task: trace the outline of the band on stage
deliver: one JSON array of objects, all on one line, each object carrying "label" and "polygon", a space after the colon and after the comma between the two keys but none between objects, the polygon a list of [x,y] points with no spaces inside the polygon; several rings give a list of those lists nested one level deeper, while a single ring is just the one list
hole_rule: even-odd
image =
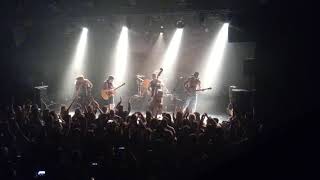
[{"label": "band on stage", "polygon": [[[171,92],[169,92],[162,80],[159,78],[163,70],[161,67],[159,72],[151,74],[151,80],[143,75],[136,75],[138,88],[138,94],[130,98],[135,100],[140,99],[139,107],[145,107],[145,109],[151,112],[155,116],[162,113],[164,111],[168,111],[170,106],[172,111],[182,110],[183,111],[196,112],[198,91],[203,91],[212,88],[201,89],[201,82],[199,78],[199,74],[200,73],[196,72],[187,78],[180,76],[175,84],[176,85]],[[82,110],[85,110],[85,107],[92,104],[101,107],[93,97],[92,92],[93,84],[87,79],[82,75],[76,77],[74,98]],[[114,103],[117,90],[126,84],[124,83],[117,87],[115,87],[113,83],[116,77],[108,75],[102,85],[101,92],[101,100],[102,100],[104,109],[111,110],[115,108],[115,103]],[[170,97],[170,103],[166,103],[164,106],[164,100],[169,99],[166,97]]]}]

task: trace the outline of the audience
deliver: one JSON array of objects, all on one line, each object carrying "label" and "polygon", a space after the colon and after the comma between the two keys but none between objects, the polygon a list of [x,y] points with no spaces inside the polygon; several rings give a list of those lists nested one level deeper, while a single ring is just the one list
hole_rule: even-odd
[{"label": "audience", "polygon": [[[161,118],[155,117],[148,110],[144,115],[140,112],[131,113],[130,102],[128,110],[124,110],[121,100],[114,110],[107,112],[106,107],[92,106],[87,106],[84,113],[78,108],[74,110],[72,117],[65,105],[61,106],[60,113],[46,109],[41,111],[37,105],[12,106],[0,110],[0,179],[11,178],[25,179],[40,178],[37,171],[46,171],[46,176],[52,179],[90,179],[91,177],[146,176],[151,178],[155,175],[162,178],[168,178],[175,174],[185,174],[188,170],[194,173],[205,163],[215,162],[219,152],[228,152],[227,148],[233,147],[227,145],[240,143],[249,138],[253,138],[256,131],[252,115],[243,114],[234,109],[229,120],[221,123],[217,118],[211,117],[206,114],[184,112],[179,111],[173,114],[163,113]],[[223,158],[221,153],[219,159]]]}]

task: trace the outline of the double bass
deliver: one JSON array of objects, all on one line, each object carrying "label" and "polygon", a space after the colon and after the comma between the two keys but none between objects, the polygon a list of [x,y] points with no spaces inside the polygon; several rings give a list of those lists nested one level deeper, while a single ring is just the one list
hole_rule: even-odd
[{"label": "double bass", "polygon": [[[161,87],[161,85],[159,82],[154,86],[156,87],[151,87],[151,97],[155,96],[157,92]],[[159,77],[163,71],[163,68],[160,68],[160,70],[157,75],[156,78],[157,81]],[[150,84],[152,82],[151,80]]]}]

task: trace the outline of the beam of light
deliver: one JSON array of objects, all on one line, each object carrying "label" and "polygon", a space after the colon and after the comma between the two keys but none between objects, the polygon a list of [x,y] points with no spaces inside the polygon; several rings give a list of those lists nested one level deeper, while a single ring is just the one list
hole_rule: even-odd
[{"label": "beam of light", "polygon": [[80,75],[84,73],[83,71],[84,71],[83,67],[85,56],[87,44],[87,39],[88,29],[84,27],[82,30],[76,49],[72,62],[67,70],[67,72],[65,78],[63,82],[62,88],[61,88],[63,92],[61,92],[62,97],[67,98],[68,98],[73,95],[74,90],[74,86],[75,78]]},{"label": "beam of light", "polygon": [[83,69],[83,63],[85,55],[86,48],[87,42],[87,37],[88,29],[84,27],[81,34],[80,39],[77,46],[76,52],[72,66],[73,70],[76,75],[80,75],[82,73]]},{"label": "beam of light", "polygon": [[[152,47],[149,54],[147,60],[148,58],[147,64],[145,70],[151,70],[158,69],[161,65],[162,62],[158,60],[161,59],[165,51],[165,46],[166,46],[164,41],[163,34],[164,33],[160,32],[158,38]],[[145,73],[151,73],[149,74],[150,76],[152,72],[147,72]]]},{"label": "beam of light", "polygon": [[220,68],[223,58],[224,51],[227,44],[228,38],[228,29],[229,23],[224,23],[221,28],[217,35],[214,43],[211,49],[210,48],[210,53],[207,59],[207,63],[205,67],[204,74],[204,78],[202,82],[202,87],[207,87],[213,85],[214,87],[217,83]]},{"label": "beam of light", "polygon": [[114,70],[113,74],[115,75],[115,80],[116,82],[121,83],[125,81],[125,75],[127,74],[126,70],[127,68],[128,50],[128,28],[125,26],[123,26],[121,31],[120,36],[116,47],[115,60],[114,58],[115,63]]},{"label": "beam of light", "polygon": [[171,78],[173,72],[175,63],[176,61],[180,46],[183,33],[183,28],[177,28],[175,32],[166,51],[162,62],[162,66],[161,66],[164,70],[163,75],[166,80],[167,77],[167,81],[168,81],[172,80],[172,76]]}]

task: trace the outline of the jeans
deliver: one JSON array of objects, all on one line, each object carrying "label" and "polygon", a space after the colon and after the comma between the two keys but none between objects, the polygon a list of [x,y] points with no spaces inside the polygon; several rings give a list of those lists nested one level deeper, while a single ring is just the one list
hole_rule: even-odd
[{"label": "jeans", "polygon": [[186,101],[183,107],[183,111],[187,110],[185,109],[188,108],[189,110],[189,112],[194,112],[196,111],[197,99],[197,95],[195,95],[187,97]]}]

